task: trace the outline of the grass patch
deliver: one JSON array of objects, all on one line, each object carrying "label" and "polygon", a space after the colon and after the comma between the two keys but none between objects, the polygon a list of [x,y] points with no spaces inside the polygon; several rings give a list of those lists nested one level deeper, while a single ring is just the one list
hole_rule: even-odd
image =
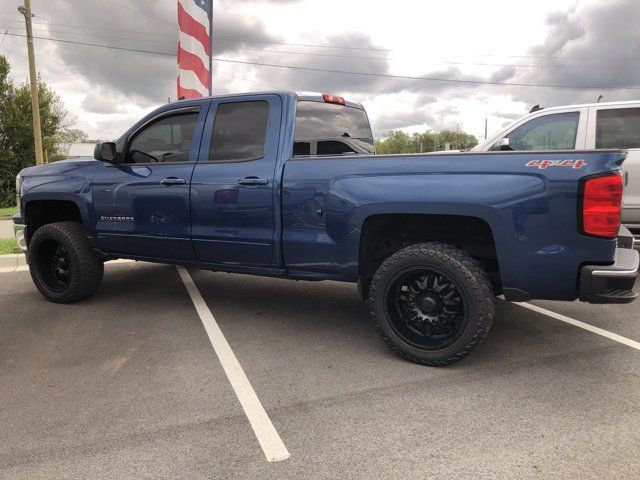
[{"label": "grass patch", "polygon": [[0,208],[0,217],[11,217],[18,212],[18,208],[16,207],[7,207],[5,208]]},{"label": "grass patch", "polygon": [[22,253],[15,239],[9,238],[2,238],[0,241],[0,255],[13,254]]}]

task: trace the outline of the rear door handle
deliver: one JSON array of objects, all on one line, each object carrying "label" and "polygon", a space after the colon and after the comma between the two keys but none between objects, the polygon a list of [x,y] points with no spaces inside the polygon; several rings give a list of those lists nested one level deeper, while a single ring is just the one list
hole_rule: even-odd
[{"label": "rear door handle", "polygon": [[268,179],[264,178],[252,177],[246,177],[242,179],[237,182],[241,185],[267,185],[268,183]]},{"label": "rear door handle", "polygon": [[168,185],[166,186],[173,185],[179,185],[187,183],[185,182],[187,181],[183,178],[173,177],[168,177],[163,179],[159,182],[163,185]]}]

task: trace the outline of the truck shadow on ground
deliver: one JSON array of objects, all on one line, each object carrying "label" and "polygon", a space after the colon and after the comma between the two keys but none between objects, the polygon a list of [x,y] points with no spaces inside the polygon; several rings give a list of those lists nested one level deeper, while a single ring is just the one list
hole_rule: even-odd
[{"label": "truck shadow on ground", "polygon": [[[388,350],[378,337],[370,319],[366,303],[359,298],[356,285],[337,282],[311,282],[225,273],[191,269],[190,273],[209,308],[232,345],[243,350],[257,349],[266,355],[278,355],[278,351],[287,350],[289,355],[298,350],[302,356],[310,351],[321,351],[326,355],[348,356],[344,351],[357,352],[371,361],[390,360],[404,361]],[[608,348],[599,339],[537,313],[497,299],[495,317],[492,329],[486,341],[467,359],[447,369],[474,369],[526,365],[569,355],[580,356],[594,349]],[[193,308],[175,267],[164,265],[138,264],[134,268],[118,267],[118,271],[107,272],[103,287],[94,299],[100,302],[114,301],[130,303],[136,313],[146,309],[151,312],[161,307],[175,310],[176,317],[184,316],[184,308]]]}]

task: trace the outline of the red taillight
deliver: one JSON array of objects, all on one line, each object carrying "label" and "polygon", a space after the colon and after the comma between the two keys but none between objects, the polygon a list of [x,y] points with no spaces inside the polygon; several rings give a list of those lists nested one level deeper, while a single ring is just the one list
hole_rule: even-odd
[{"label": "red taillight", "polygon": [[583,187],[582,210],[582,228],[584,233],[591,235],[610,238],[616,238],[619,231],[621,216],[621,208],[623,188],[622,176],[618,174],[613,174],[587,179],[584,183]]},{"label": "red taillight", "polygon": [[345,105],[345,101],[343,97],[333,95],[324,93],[322,96],[325,103],[332,103],[341,105]]}]

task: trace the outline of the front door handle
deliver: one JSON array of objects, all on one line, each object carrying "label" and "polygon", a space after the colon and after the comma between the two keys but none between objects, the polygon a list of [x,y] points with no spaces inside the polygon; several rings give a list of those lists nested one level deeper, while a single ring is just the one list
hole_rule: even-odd
[{"label": "front door handle", "polygon": [[241,185],[267,185],[268,183],[268,179],[264,178],[260,178],[251,176],[252,177],[245,177],[237,182]]},{"label": "front door handle", "polygon": [[168,177],[163,179],[159,182],[163,185],[168,185],[166,186],[173,185],[179,185],[187,183],[185,182],[187,181],[183,178],[173,177]]}]

